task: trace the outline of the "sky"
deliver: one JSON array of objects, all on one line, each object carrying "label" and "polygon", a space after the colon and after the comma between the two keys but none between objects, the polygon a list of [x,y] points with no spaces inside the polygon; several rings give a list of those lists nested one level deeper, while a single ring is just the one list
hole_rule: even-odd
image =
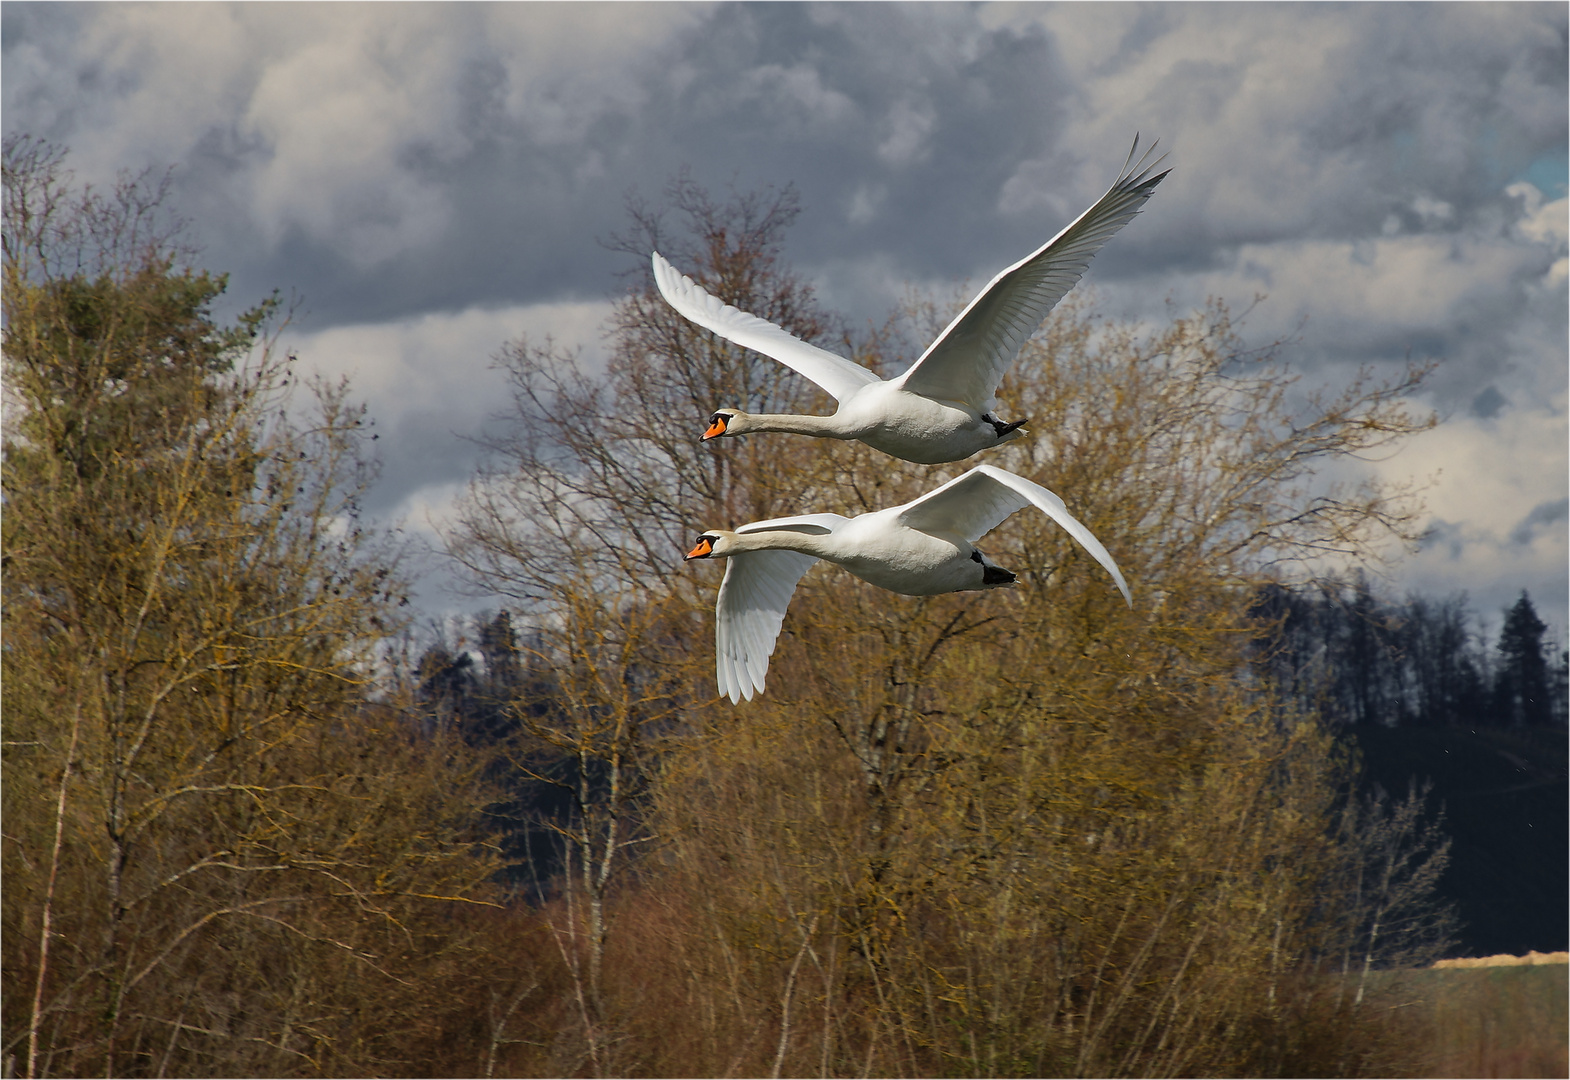
[{"label": "sky", "polygon": [[[1440,361],[1418,403],[1445,421],[1369,471],[1385,479],[1428,478],[1429,539],[1383,574],[1392,592],[1466,593],[1490,620],[1525,588],[1561,636],[1567,609],[1567,6],[1550,4],[230,4],[50,4],[12,1],[0,8],[0,116],[6,136],[25,131],[68,147],[78,179],[103,183],[123,169],[173,168],[172,198],[212,270],[228,271],[237,307],[280,289],[304,301],[286,341],[316,371],[348,375],[377,420],[384,471],[369,509],[418,536],[433,534],[477,467],[476,435],[507,400],[494,355],[520,334],[578,347],[591,364],[605,352],[600,327],[632,264],[602,242],[626,227],[629,194],[655,203],[681,169],[715,192],[795,185],[804,209],[786,237],[784,257],[849,326],[880,324],[911,287],[950,298],[964,281],[978,286],[1057,232],[1106,190],[1137,132],[1167,149],[1172,172],[1137,218],[1098,255],[1085,281],[1107,313],[1157,323],[1214,295],[1251,310],[1243,335],[1254,344],[1290,337],[1284,354],[1309,384],[1338,389],[1363,365],[1393,375],[1410,359]],[[427,612],[475,606],[429,573],[418,599]]]}]

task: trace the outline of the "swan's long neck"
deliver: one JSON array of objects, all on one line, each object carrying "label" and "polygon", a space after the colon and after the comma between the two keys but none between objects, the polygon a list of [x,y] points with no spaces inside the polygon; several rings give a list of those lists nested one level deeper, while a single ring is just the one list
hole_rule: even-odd
[{"label": "swan's long neck", "polygon": [[757,414],[737,413],[729,425],[727,434],[738,435],[759,432],[774,432],[843,439],[854,437],[835,416],[798,415],[794,414]]},{"label": "swan's long neck", "polygon": [[790,550],[820,558],[828,558],[830,536],[786,529],[773,529],[765,531],[733,534],[732,546],[727,555],[763,550]]}]

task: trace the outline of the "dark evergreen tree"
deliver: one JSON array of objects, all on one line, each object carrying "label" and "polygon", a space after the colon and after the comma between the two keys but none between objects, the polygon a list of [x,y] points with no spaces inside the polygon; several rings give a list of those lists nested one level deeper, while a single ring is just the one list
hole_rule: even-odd
[{"label": "dark evergreen tree", "polygon": [[[1277,694],[1340,725],[1459,727],[1464,726],[1554,723],[1565,714],[1566,694],[1562,662],[1544,640],[1545,628],[1529,607],[1516,617],[1506,641],[1493,651],[1482,643],[1464,593],[1438,601],[1414,595],[1398,602],[1382,597],[1359,575],[1350,580],[1331,578],[1310,591],[1274,587],[1260,592],[1253,609],[1262,631],[1255,664]],[[1525,678],[1529,691],[1524,700],[1519,689]]]},{"label": "dark evergreen tree", "polygon": [[1550,684],[1553,704],[1551,723],[1563,726],[1570,722],[1570,650],[1559,648],[1557,653],[1551,676]]},{"label": "dark evergreen tree", "polygon": [[1498,644],[1499,665],[1495,682],[1495,722],[1503,726],[1542,726],[1550,723],[1556,710],[1544,640],[1547,627],[1538,616],[1527,593],[1524,589],[1519,599],[1506,613]]}]

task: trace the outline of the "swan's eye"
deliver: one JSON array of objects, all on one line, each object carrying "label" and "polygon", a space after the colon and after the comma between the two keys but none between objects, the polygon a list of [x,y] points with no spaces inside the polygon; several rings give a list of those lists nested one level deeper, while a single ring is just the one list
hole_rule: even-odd
[{"label": "swan's eye", "polygon": [[978,549],[973,549],[971,556],[971,559],[979,564],[983,562],[982,556]]}]

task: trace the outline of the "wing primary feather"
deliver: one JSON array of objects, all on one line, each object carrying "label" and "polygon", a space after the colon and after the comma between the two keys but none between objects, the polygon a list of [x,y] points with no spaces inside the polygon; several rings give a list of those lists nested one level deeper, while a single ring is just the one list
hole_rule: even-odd
[{"label": "wing primary feather", "polygon": [[980,465],[901,508],[899,520],[908,527],[934,533],[955,532],[974,543],[1019,509],[1033,504],[1056,522],[1109,572],[1128,603],[1132,607],[1131,593],[1117,564],[1105,547],[1068,509],[1061,498],[1041,485],[991,465]]},{"label": "wing primary feather", "polygon": [[813,382],[836,399],[842,401],[864,386],[881,380],[868,369],[802,340],[780,326],[729,305],[708,293],[690,277],[683,275],[658,253],[651,254],[656,288],[671,307],[688,320],[736,344],[771,357]]},{"label": "wing primary feather", "polygon": [[791,597],[800,579],[817,559],[810,555],[781,548],[741,553],[729,558],[716,605],[716,676],[720,694],[735,702],[763,692],[768,666]]},{"label": "wing primary feather", "polygon": [[991,409],[1000,379],[1050,311],[1084,274],[1094,254],[1134,217],[1168,172],[1154,173],[1165,157],[1151,161],[1155,143],[1136,161],[1138,136],[1114,184],[1100,199],[1042,247],[994,277],[897,382],[904,389],[933,398],[969,401]]},{"label": "wing primary feather", "polygon": [[972,471],[984,471],[991,480],[1017,492],[1046,513],[1063,528],[1111,575],[1129,607],[1133,607],[1131,592],[1121,571],[1110,553],[1088,528],[1069,512],[1059,496],[1035,482],[992,466],[983,465]]}]

